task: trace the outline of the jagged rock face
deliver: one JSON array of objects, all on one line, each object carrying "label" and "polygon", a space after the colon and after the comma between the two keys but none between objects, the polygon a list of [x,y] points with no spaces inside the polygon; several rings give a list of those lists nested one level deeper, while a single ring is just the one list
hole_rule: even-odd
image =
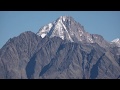
[{"label": "jagged rock face", "polygon": [[78,23],[71,17],[63,16],[61,16],[61,17],[57,19],[57,20],[52,23],[50,23],[47,25],[41,28],[37,34],[38,35],[42,37],[43,39],[47,34],[47,36],[52,37],[56,36],[62,38],[63,40],[66,39],[72,42],[74,41],[74,39],[78,40],[79,42],[81,35],[82,37],[83,32],[85,32],[82,26]]},{"label": "jagged rock face", "polygon": [[21,34],[17,37],[13,37],[15,38],[8,40],[8,41],[3,47],[0,51],[0,72],[1,70],[0,74],[0,78],[27,78],[25,68],[27,64],[29,61],[29,60],[34,53],[37,48],[37,43],[38,45],[39,40],[43,39],[42,38],[31,32],[26,32]]},{"label": "jagged rock face", "polygon": [[[40,78],[73,78],[85,78],[85,79],[89,78],[93,79],[98,78],[116,78],[118,77],[120,73],[118,72],[120,71],[118,63],[116,62],[115,61],[114,57],[109,55],[109,54],[113,55],[111,53],[106,51],[102,48],[98,46],[94,46],[94,47],[89,45],[82,44],[66,43],[67,44],[62,44],[59,48],[61,49],[59,50],[58,48],[57,54],[47,65],[43,67],[42,71],[40,73]],[[89,46],[89,48],[87,47]],[[113,74],[114,72],[114,76]]]},{"label": "jagged rock face", "polygon": [[[17,78],[23,78],[30,79],[32,78],[37,79],[41,78],[48,79],[54,78],[52,79],[74,79],[72,78],[79,79],[96,79],[101,78],[99,79],[106,78],[111,78],[109,79],[119,78],[120,74],[120,57],[116,56],[117,54],[115,53],[120,53],[116,47],[116,49],[112,47],[108,50],[104,49],[106,48],[101,47],[96,43],[86,43],[78,42],[80,43],[70,42],[67,40],[62,40],[62,39],[58,37],[54,37],[50,38],[46,36],[45,38],[42,38],[35,34],[31,32],[26,32],[19,35],[19,36],[9,40],[1,49],[0,52],[0,78],[8,79]],[[115,50],[119,52],[114,51]]]}]

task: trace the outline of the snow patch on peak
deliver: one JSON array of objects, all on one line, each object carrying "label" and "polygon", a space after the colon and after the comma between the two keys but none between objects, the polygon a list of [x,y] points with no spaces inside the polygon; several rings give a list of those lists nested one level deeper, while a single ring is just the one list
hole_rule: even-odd
[{"label": "snow patch on peak", "polygon": [[120,41],[120,39],[118,38],[117,38],[112,41],[110,42],[115,42],[115,43],[119,41]]},{"label": "snow patch on peak", "polygon": [[47,35],[44,33],[40,35],[42,36],[41,37],[43,38]]},{"label": "snow patch on peak", "polygon": [[64,19],[68,16],[60,16],[61,19],[65,18]]},{"label": "snow patch on peak", "polygon": [[54,24],[50,23],[49,24],[41,28],[37,34],[38,35],[42,37],[43,39],[51,29],[53,25]]},{"label": "snow patch on peak", "polygon": [[63,16],[63,21],[65,21],[65,18]]},{"label": "snow patch on peak", "polygon": [[120,47],[120,39],[118,38],[114,39],[112,42],[111,40],[111,44],[114,43],[119,47]]},{"label": "snow patch on peak", "polygon": [[64,21],[68,18],[70,17],[68,16],[60,16],[59,20],[60,18],[63,22]]},{"label": "snow patch on peak", "polygon": [[74,42],[70,36],[64,24],[62,23],[63,26],[66,31],[71,42]]},{"label": "snow patch on peak", "polygon": [[48,25],[50,29],[53,25],[51,24],[53,23],[50,23]]},{"label": "snow patch on peak", "polygon": [[93,41],[91,37],[92,36],[87,35],[87,38],[88,42],[93,43]]}]

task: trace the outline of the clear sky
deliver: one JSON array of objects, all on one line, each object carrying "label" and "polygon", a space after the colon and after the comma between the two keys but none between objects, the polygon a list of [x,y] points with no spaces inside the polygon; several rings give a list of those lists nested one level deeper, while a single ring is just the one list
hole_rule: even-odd
[{"label": "clear sky", "polygon": [[35,33],[37,33],[40,28],[45,25],[51,22],[52,22],[61,16],[68,15],[66,16],[71,16],[78,22],[82,25],[84,26],[85,30],[86,31],[92,34],[98,34],[103,36],[105,40],[110,41],[116,38],[120,38],[120,11],[0,11],[0,48],[7,42],[9,38],[12,38],[19,35],[21,33],[27,31],[31,31]]}]

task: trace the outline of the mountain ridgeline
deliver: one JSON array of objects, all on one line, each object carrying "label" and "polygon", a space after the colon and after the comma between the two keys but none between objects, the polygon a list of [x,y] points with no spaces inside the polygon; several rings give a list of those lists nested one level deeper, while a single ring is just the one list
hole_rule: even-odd
[{"label": "mountain ridgeline", "polygon": [[114,40],[110,43],[104,39],[101,35],[95,34],[90,34],[84,30],[84,27],[79,23],[75,21],[72,17],[68,16],[62,16],[58,18],[58,19],[51,23],[40,28],[40,29],[36,34],[30,31],[27,31],[22,33],[18,36],[8,40],[4,46],[0,49],[0,78],[3,79],[116,79],[120,78],[120,49],[119,45],[120,40],[118,39]]}]

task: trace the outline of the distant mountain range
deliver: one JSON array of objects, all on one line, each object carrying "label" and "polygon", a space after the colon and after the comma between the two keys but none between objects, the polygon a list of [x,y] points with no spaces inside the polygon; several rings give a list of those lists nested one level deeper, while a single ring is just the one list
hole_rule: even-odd
[{"label": "distant mountain range", "polygon": [[3,79],[116,79],[120,78],[120,39],[118,38],[110,42],[106,41],[101,35],[95,34],[91,34],[85,31],[83,26],[79,23],[74,20],[71,16],[60,16],[57,20],[42,27],[40,29],[36,34],[30,31],[22,32],[19,36],[9,39],[6,43],[0,50],[0,78]]}]

